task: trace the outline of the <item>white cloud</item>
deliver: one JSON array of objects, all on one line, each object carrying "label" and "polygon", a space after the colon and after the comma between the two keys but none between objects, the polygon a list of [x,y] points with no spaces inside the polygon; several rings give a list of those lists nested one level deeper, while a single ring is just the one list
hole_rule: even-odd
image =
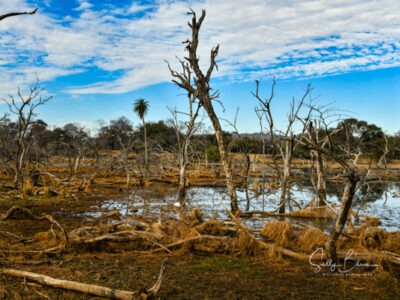
[{"label": "white cloud", "polygon": [[135,2],[134,1],[130,7],[129,6],[128,12],[134,14],[136,13],[145,11],[149,9],[155,8],[155,6],[153,5],[141,5]]},{"label": "white cloud", "polygon": [[88,2],[84,1],[83,1],[79,4],[81,5],[77,8],[75,9],[79,11],[80,10],[86,10],[92,8],[93,5]]},{"label": "white cloud", "polygon": [[[77,6],[78,16],[64,16],[57,18],[53,15],[40,14],[18,18],[12,18],[0,23],[0,70],[4,75],[0,88],[6,88],[26,79],[34,67],[40,66],[40,76],[48,80],[67,74],[82,72],[92,67],[109,72],[119,71],[112,81],[98,81],[95,77],[91,85],[71,87],[69,93],[120,93],[171,80],[164,59],[176,65],[175,55],[184,56],[182,41],[187,39],[190,33],[187,23],[191,17],[185,14],[190,6],[200,14],[200,9],[204,8],[208,11],[200,35],[200,62],[207,67],[210,48],[220,43],[219,68],[218,77],[224,76],[231,80],[251,80],[260,76],[276,76],[280,78],[303,76],[313,77],[346,72],[400,66],[400,57],[396,54],[400,45],[400,20],[398,16],[400,1],[390,0],[373,1],[355,0],[287,0],[283,1],[235,0],[207,0],[203,1],[158,1],[157,5],[145,5],[134,1],[125,8],[97,7],[87,1],[78,1]],[[33,8],[21,0],[0,2],[0,12]]]}]

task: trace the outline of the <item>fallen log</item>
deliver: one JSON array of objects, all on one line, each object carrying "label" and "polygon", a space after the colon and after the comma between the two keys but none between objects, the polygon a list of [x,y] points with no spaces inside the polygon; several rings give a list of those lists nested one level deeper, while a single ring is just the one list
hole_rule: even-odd
[{"label": "fallen log", "polygon": [[96,296],[122,300],[143,299],[152,299],[156,295],[160,288],[165,275],[166,265],[167,259],[165,259],[162,264],[160,270],[156,283],[148,290],[144,289],[137,292],[113,289],[97,285],[81,283],[75,281],[63,280],[40,274],[26,271],[6,268],[0,269],[0,274],[8,275],[32,280],[51,287],[75,291]]}]

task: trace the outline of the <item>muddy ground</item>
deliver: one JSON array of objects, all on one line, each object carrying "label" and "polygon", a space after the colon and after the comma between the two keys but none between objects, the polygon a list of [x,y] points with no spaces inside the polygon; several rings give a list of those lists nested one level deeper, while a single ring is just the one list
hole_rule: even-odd
[{"label": "muddy ground", "polygon": [[[171,253],[137,251],[137,245],[126,244],[117,246],[105,243],[90,247],[53,254],[19,252],[9,245],[20,243],[23,248],[21,240],[49,230],[50,224],[44,221],[22,219],[0,220],[0,267],[29,271],[50,276],[55,278],[71,280],[125,290],[136,291],[144,287],[151,287],[156,280],[162,260],[168,258],[166,276],[157,295],[160,299],[400,299],[400,266],[382,262],[377,267],[355,268],[351,272],[343,273],[332,272],[328,267],[319,270],[307,260],[301,260],[280,256],[246,256],[235,254],[206,253],[199,251],[178,250]],[[123,177],[118,180],[102,179],[92,186],[90,190],[76,192],[73,197],[66,197],[31,196],[24,199],[16,199],[10,196],[10,189],[1,188],[0,212],[5,213],[13,204],[28,208],[35,214],[47,213],[53,216],[68,231],[91,223],[91,219],[84,215],[75,213],[90,211],[110,195],[117,197],[128,195],[129,191],[123,188]],[[101,299],[89,295],[48,287],[29,280],[0,275],[0,299]],[[176,191],[176,185],[152,181],[146,184],[146,188],[161,196]],[[153,220],[140,220],[148,222],[156,222],[156,215]]]}]

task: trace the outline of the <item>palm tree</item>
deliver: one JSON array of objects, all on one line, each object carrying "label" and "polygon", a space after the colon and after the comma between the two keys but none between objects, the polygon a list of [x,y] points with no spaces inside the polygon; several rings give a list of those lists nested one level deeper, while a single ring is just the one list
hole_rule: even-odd
[{"label": "palm tree", "polygon": [[143,98],[139,98],[134,102],[133,106],[133,110],[139,117],[142,121],[144,133],[144,137],[145,155],[145,167],[148,168],[148,164],[147,137],[147,133],[145,124],[145,120],[144,118],[147,113],[150,106],[148,102],[144,99]]}]

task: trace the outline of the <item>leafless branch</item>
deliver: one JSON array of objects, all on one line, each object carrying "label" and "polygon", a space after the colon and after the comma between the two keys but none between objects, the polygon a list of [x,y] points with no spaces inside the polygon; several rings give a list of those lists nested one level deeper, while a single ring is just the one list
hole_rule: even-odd
[{"label": "leafless branch", "polygon": [[13,12],[2,15],[0,15],[0,21],[1,21],[6,18],[20,15],[25,15],[29,14],[31,15],[36,13],[38,9],[39,8],[37,8],[32,11],[28,12]]}]

